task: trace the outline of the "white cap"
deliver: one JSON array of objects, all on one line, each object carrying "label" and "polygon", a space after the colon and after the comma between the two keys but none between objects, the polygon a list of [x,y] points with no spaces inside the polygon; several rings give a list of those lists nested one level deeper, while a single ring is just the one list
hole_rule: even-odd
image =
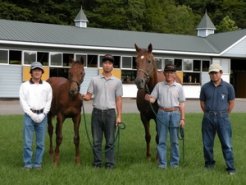
[{"label": "white cap", "polygon": [[221,66],[219,64],[213,63],[215,64],[211,64],[209,68],[209,73],[212,72],[219,72],[223,70]]}]

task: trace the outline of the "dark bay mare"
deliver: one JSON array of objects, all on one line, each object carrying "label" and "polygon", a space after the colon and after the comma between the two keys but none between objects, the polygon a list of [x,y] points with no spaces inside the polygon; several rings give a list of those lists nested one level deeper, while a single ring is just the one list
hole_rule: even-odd
[{"label": "dark bay mare", "polygon": [[[146,93],[150,94],[157,83],[164,80],[165,78],[163,72],[164,71],[158,71],[157,68],[157,64],[153,54],[152,53],[152,44],[149,44],[148,48],[144,49],[140,48],[135,44],[135,47],[137,54],[136,58],[137,74],[135,81],[135,85],[136,84],[138,89],[136,101],[138,109],[140,113],[140,117],[142,122],[144,126],[145,131],[146,151],[146,155],[147,159],[151,160],[150,147],[151,136],[150,133],[150,120],[152,119],[156,122],[156,114],[158,110],[158,106],[156,101],[154,104],[150,104],[149,102],[144,99]],[[158,143],[158,134],[156,134],[156,143]],[[180,79],[178,78],[175,80],[180,83]]]},{"label": "dark bay mare", "polygon": [[[63,135],[62,134],[62,129],[63,123],[67,117],[72,119],[74,126],[74,133],[75,155],[75,163],[80,165],[80,154],[79,145],[80,141],[79,130],[81,118],[81,110],[82,102],[80,96],[80,86],[83,82],[85,73],[84,70],[83,60],[79,61],[72,61],[71,66],[69,70],[68,79],[61,77],[52,77],[47,80],[50,84],[52,88],[53,92],[53,97],[50,111],[48,115],[48,131],[50,139],[50,147],[49,151],[50,155],[53,159],[54,165],[58,165],[60,158],[60,152],[59,148],[62,142]],[[52,138],[53,132],[52,117],[56,116],[57,123],[56,124],[56,143],[55,152],[54,154]]]}]

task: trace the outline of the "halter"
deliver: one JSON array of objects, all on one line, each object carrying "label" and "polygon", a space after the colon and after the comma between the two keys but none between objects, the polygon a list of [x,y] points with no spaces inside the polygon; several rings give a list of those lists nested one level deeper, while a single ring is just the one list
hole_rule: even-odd
[{"label": "halter", "polygon": [[144,73],[144,74],[147,78],[147,83],[149,81],[150,77],[150,75],[148,74],[149,73],[144,70],[140,68],[140,69],[137,70],[140,71]]},{"label": "halter", "polygon": [[76,84],[78,88],[79,91],[80,89],[80,85],[82,84],[75,80],[68,80],[71,82],[76,83]]}]

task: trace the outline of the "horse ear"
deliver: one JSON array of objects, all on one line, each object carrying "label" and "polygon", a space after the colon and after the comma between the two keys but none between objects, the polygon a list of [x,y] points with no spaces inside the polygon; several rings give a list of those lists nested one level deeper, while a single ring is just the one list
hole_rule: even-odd
[{"label": "horse ear", "polygon": [[137,52],[139,52],[141,49],[137,46],[136,42],[135,45],[134,45]]},{"label": "horse ear", "polygon": [[68,61],[69,59],[69,65],[71,66],[74,61],[72,57],[69,57]]},{"label": "horse ear", "polygon": [[148,47],[148,52],[151,53],[153,48],[152,49],[152,44],[150,43]]}]

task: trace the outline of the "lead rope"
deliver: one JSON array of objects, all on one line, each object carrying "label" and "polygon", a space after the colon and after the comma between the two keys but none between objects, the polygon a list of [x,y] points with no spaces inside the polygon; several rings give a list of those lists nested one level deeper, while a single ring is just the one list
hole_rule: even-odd
[{"label": "lead rope", "polygon": [[[184,140],[185,142],[184,135],[184,127],[183,129],[180,125],[179,128],[179,130],[177,134],[179,140],[182,140],[182,152],[183,156],[182,154],[183,159],[183,163],[184,163],[185,157],[185,144]],[[154,114],[156,118],[157,119],[158,119],[157,117],[157,113],[155,111],[151,102],[149,102],[149,104],[151,108],[151,109]],[[150,91],[148,85],[146,84],[145,88],[147,93],[150,94]]]},{"label": "lead rope", "polygon": [[[120,129],[125,129],[126,127],[125,123],[123,122],[121,122],[116,128],[114,136],[114,141],[113,145],[109,148],[104,151],[106,152],[114,148],[117,141],[118,141],[117,146],[117,158],[119,157],[120,145]],[[85,116],[85,112],[84,105],[82,105],[83,114],[85,129],[88,141],[91,148],[93,151],[93,147],[88,131],[87,124]]]}]

